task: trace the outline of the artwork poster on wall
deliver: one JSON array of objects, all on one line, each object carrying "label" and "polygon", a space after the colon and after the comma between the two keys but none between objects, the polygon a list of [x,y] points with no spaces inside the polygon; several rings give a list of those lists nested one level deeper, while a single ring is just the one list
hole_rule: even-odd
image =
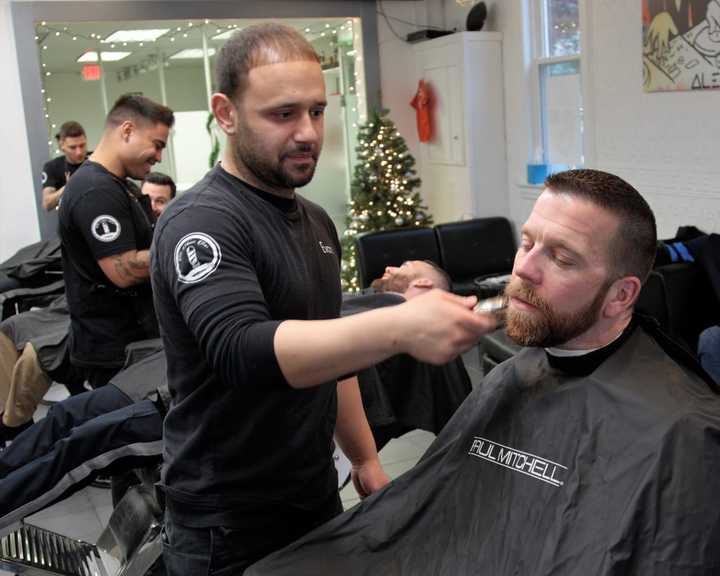
[{"label": "artwork poster on wall", "polygon": [[682,90],[720,89],[720,0],[640,0],[642,4],[643,42],[643,85],[646,92]]}]

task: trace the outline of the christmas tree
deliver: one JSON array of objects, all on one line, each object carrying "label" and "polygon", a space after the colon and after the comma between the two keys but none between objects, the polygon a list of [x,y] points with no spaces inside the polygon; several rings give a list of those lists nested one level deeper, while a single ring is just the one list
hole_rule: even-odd
[{"label": "christmas tree", "polygon": [[342,245],[343,250],[342,279],[343,290],[353,292],[359,289],[355,239],[359,234],[392,229],[431,226],[432,219],[416,190],[421,183],[415,172],[415,161],[394,124],[387,116],[387,110],[372,115],[368,123],[360,127],[358,136],[357,161],[351,186],[351,198]]}]

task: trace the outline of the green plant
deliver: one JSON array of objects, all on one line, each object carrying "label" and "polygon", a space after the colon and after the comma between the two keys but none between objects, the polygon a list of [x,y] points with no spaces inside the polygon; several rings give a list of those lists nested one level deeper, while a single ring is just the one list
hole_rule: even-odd
[{"label": "green plant", "polygon": [[220,151],[220,142],[213,128],[213,124],[215,123],[214,113],[210,112],[206,124],[206,129],[210,137],[211,141],[211,151],[209,157],[209,167],[213,168],[217,162]]},{"label": "green plant", "polygon": [[341,241],[343,257],[342,268],[342,290],[352,292],[359,290],[355,240],[358,235],[370,232],[393,229],[432,226],[433,220],[417,190],[422,182],[416,175],[415,160],[392,120],[387,117],[388,112],[383,110],[372,114],[370,120],[358,130],[357,160],[351,185],[351,201],[346,219],[347,228]]}]

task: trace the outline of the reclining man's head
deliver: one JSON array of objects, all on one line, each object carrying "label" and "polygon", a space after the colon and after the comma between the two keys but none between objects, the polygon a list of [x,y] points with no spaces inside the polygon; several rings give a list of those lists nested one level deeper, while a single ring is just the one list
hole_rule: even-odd
[{"label": "reclining man's head", "polygon": [[656,245],[655,217],[647,203],[634,188],[617,176],[595,170],[572,170],[550,176],[527,221],[523,227],[520,246],[515,257],[511,281],[505,290],[510,302],[507,312],[507,334],[521,345],[548,347],[555,346],[571,349],[589,349],[604,346],[618,336],[631,320],[634,304],[653,263]]},{"label": "reclining man's head", "polygon": [[435,288],[446,290],[450,290],[450,279],[444,270],[431,261],[427,260],[414,260],[405,262],[399,267],[387,266],[382,277],[375,280],[371,283],[371,287],[380,292],[395,292],[403,294],[407,300]]}]

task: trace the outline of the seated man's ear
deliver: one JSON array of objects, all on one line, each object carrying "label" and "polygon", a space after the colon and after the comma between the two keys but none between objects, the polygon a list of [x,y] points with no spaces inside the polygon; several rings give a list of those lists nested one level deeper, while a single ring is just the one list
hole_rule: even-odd
[{"label": "seated man's ear", "polygon": [[611,318],[620,316],[627,311],[632,309],[638,298],[642,285],[640,279],[634,276],[627,276],[622,278],[615,280],[609,288],[604,309],[605,316]]}]

